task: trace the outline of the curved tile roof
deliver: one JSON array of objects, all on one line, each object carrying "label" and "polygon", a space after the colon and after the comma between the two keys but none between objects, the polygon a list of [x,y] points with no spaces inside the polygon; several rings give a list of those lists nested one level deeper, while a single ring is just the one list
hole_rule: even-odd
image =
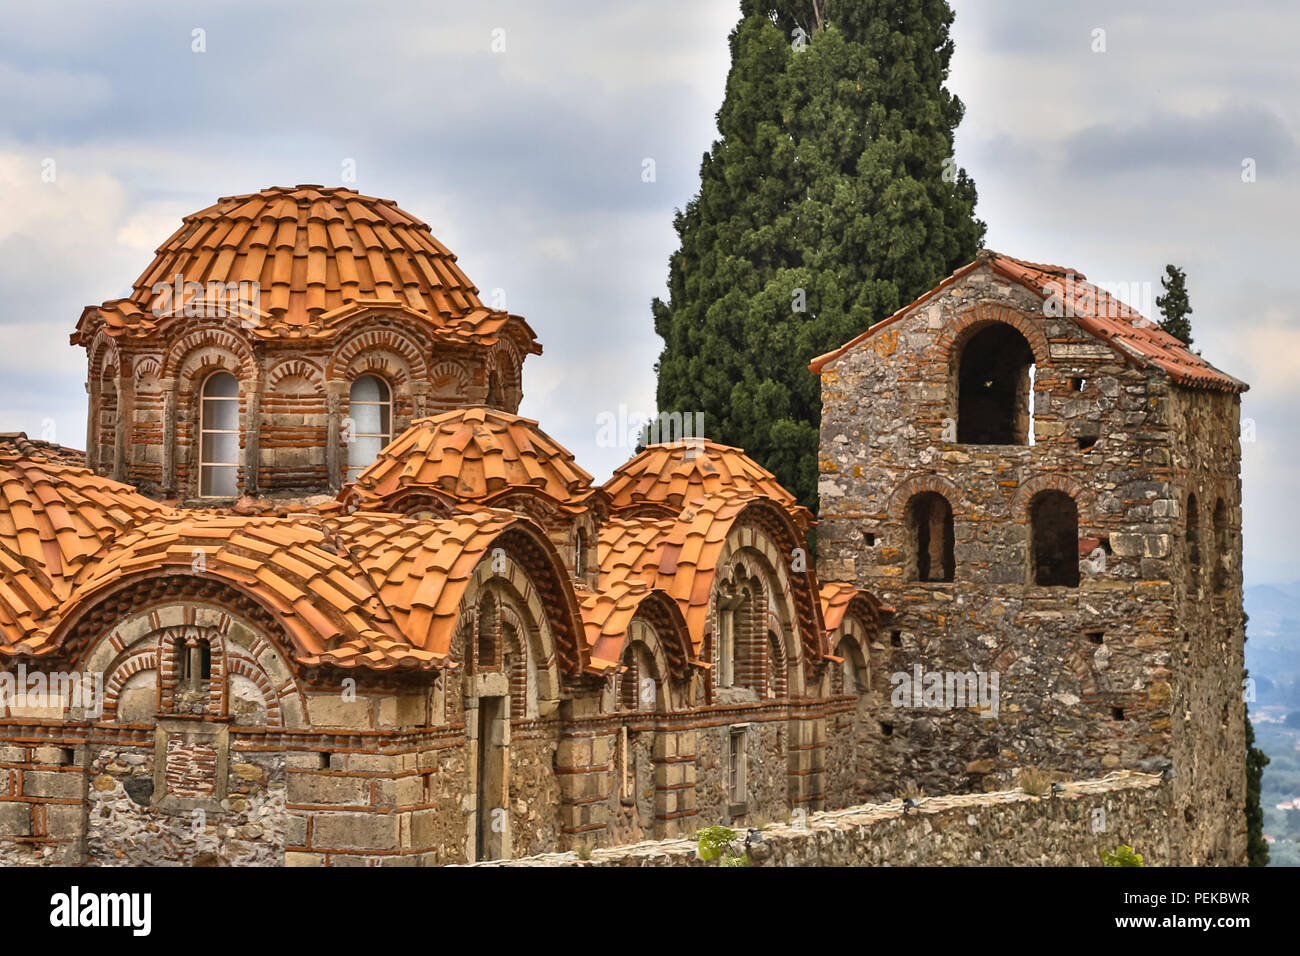
[{"label": "curved tile roof", "polygon": [[[775,522],[783,528],[777,536],[787,538],[790,546],[802,540],[802,530],[787,509],[770,499],[729,490],[689,501],[676,519],[614,519],[606,523],[599,538],[600,590],[613,592],[624,582],[640,582],[667,593],[678,605],[687,624],[692,643],[697,651],[702,645],[718,563],[733,527],[743,517],[748,517],[772,530]],[[791,578],[808,580],[808,595],[796,595],[798,626],[810,658],[819,657],[823,648],[814,645],[823,635],[821,608],[812,591],[812,571]]]},{"label": "curved tile roof", "polygon": [[[448,652],[457,625],[459,605],[472,573],[501,533],[520,522],[518,517],[508,512],[484,509],[432,523],[380,514],[359,514],[329,520],[329,524],[349,548],[373,588],[411,644],[441,660]],[[340,664],[338,653],[329,659]]]},{"label": "curved tile roof", "polygon": [[40,458],[60,464],[83,467],[87,464],[85,452],[42,440],[29,439],[25,432],[0,433],[0,457],[13,456],[28,458]]},{"label": "curved tile roof", "polygon": [[819,594],[826,630],[831,634],[839,628],[850,608],[856,602],[860,602],[859,611],[868,621],[877,622],[894,613],[894,608],[883,604],[870,592],[845,582],[830,582],[821,586]]},{"label": "curved tile roof", "polygon": [[804,531],[814,523],[810,512],[798,504],[793,494],[784,488],[772,473],[744,454],[743,449],[701,440],[651,445],[617,469],[603,487],[617,512],[652,506],[661,506],[666,514],[679,512],[687,502],[700,497],[733,492],[770,497],[787,510]]},{"label": "curved tile roof", "polygon": [[[103,556],[79,575],[76,590],[65,611],[91,606],[99,595],[138,575],[158,572],[209,577],[234,586],[276,615],[292,641],[299,663],[312,664],[328,651],[341,644],[359,644],[366,649],[361,662],[375,668],[429,666],[435,657],[409,644],[346,545],[317,517],[248,517],[225,514],[179,512],[135,527],[115,540]],[[19,649],[40,653],[40,647],[30,646]]]},{"label": "curved tile roof", "polygon": [[257,283],[257,312],[240,313],[255,335],[274,337],[319,335],[362,306],[388,306],[419,316],[452,339],[493,341],[507,323],[515,322],[528,351],[541,351],[523,319],[483,306],[477,290],[457,264],[455,256],[431,234],[428,225],[388,200],[362,195],[351,189],[305,185],[267,188],[255,193],[220,198],[215,204],[185,217],[180,228],[157,249],[155,259],[136,281],[130,296],[86,309],[72,343],[81,345],[100,324],[111,335],[148,336],[173,315],[182,316],[196,294],[185,293],[178,299],[170,290],[179,274],[183,283],[223,283],[228,290],[244,283]]},{"label": "curved tile roof", "polygon": [[591,475],[577,465],[571,453],[540,430],[537,422],[488,407],[458,409],[413,422],[410,428],[382,451],[376,461],[359,474],[356,481],[339,496],[342,501],[352,500],[362,507],[383,507],[407,493],[432,490],[460,501],[485,504],[513,492],[524,490],[542,493],[561,505],[580,506],[593,492]]},{"label": "curved tile roof", "polygon": [[984,265],[1046,299],[1054,296],[1062,299],[1063,311],[1085,330],[1113,347],[1135,365],[1159,368],[1175,382],[1186,387],[1242,392],[1250,388],[1246,383],[1217,369],[1155,323],[1096,285],[1086,282],[1083,274],[1067,267],[1029,262],[984,249],[974,261],[960,268],[923,295],[835,350],[813,359],[808,369],[818,375],[836,360],[878,332],[899,321],[916,307]]},{"label": "curved tile roof", "polygon": [[110,539],[141,523],[171,512],[168,508],[137,493],[132,487],[97,475],[83,467],[64,465],[45,459],[0,455],[0,544],[29,569],[40,569],[60,599],[70,594],[71,580]]}]

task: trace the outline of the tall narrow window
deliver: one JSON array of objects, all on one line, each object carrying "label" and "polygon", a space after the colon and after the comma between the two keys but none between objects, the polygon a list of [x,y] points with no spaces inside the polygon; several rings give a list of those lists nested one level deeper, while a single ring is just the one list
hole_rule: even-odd
[{"label": "tall narrow window", "polygon": [[962,348],[957,373],[957,441],[963,444],[1025,445],[1029,442],[1034,356],[1028,342],[1020,332],[1010,325],[995,323],[976,331]]},{"label": "tall narrow window", "polygon": [[741,727],[731,729],[729,737],[728,768],[728,790],[731,804],[741,806],[746,803],[747,793],[747,762],[745,729]]},{"label": "tall narrow window", "polygon": [[1187,563],[1187,589],[1194,594],[1198,591],[1201,568],[1199,505],[1195,494],[1189,494],[1187,501],[1187,508],[1185,538],[1185,543]]},{"label": "tall narrow window", "polygon": [[391,390],[383,380],[373,375],[365,375],[355,381],[350,389],[349,410],[350,427],[346,429],[348,446],[348,464],[347,481],[354,481],[361,471],[376,460],[379,454],[392,440],[391,416],[392,412]]},{"label": "tall narrow window", "polygon": [[733,686],[734,680],[735,648],[735,612],[740,603],[740,597],[725,597],[719,602],[718,619],[718,674],[717,685],[724,688]]},{"label": "tall narrow window", "polygon": [[1036,496],[1030,504],[1030,549],[1033,563],[1031,581],[1040,586],[1054,586],[1077,587],[1079,583],[1079,559],[1078,516],[1076,503],[1069,495],[1059,491],[1046,491]]},{"label": "tall narrow window", "polygon": [[217,372],[206,379],[201,392],[200,427],[200,496],[226,498],[236,496],[239,452],[239,385],[234,376],[226,372]]},{"label": "tall narrow window", "polygon": [[909,542],[911,576],[913,580],[946,582],[954,580],[954,526],[951,506],[945,497],[935,492],[923,492],[909,499],[906,520]]},{"label": "tall narrow window", "polygon": [[476,664],[479,671],[496,669],[497,659],[498,635],[501,625],[500,614],[496,597],[489,593],[480,606],[476,646]]},{"label": "tall narrow window", "polygon": [[1214,546],[1212,586],[1215,593],[1223,592],[1227,586],[1227,575],[1229,555],[1227,506],[1221,497],[1216,502],[1213,517]]}]

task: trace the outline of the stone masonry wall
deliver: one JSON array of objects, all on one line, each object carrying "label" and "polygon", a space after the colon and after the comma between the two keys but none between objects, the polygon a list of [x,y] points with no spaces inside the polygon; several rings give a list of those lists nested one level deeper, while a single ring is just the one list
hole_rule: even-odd
[{"label": "stone masonry wall", "polygon": [[[1163,866],[1195,862],[1171,835],[1167,824],[1172,792],[1158,777],[1127,772],[1069,785],[1065,794],[1041,798],[1017,791],[949,796],[923,800],[918,808],[904,814],[898,802],[891,806],[870,805],[810,814],[805,825],[773,824],[761,830],[762,842],[751,849],[752,866],[1092,866],[1101,864],[1101,853],[1129,843],[1143,857],[1144,865]],[[717,865],[699,860],[693,839],[680,839],[593,850],[585,861],[575,852],[546,854],[524,859],[479,863],[474,866],[599,866],[648,867]]]},{"label": "stone masonry wall", "polygon": [[[873,695],[885,745],[870,756],[872,793],[897,795],[896,785],[930,794],[998,789],[1014,782],[1021,767],[1032,764],[1077,779],[1121,767],[1152,771],[1174,763],[1187,837],[1201,854],[1238,856],[1245,843],[1222,834],[1236,827],[1245,771],[1239,755],[1241,674],[1238,404],[1234,396],[1177,388],[1159,373],[1133,367],[1067,317],[1047,315],[1041,298],[985,269],[977,270],[868,339],[824,370],[818,573],[821,580],[846,580],[870,589],[898,611],[883,640],[886,674],[977,672],[999,675],[997,715],[969,706],[915,706],[888,693]],[[957,444],[957,366],[965,338],[994,322],[1018,328],[1034,350],[1032,445]],[[1079,587],[1039,586],[1032,579],[1030,502],[1037,493],[1054,489],[1067,493],[1078,507],[1078,549]],[[906,506],[921,491],[946,497],[953,512],[953,580],[918,580]],[[1187,586],[1186,503],[1193,489],[1199,499],[1202,566],[1200,589]],[[1215,537],[1213,517],[1217,498],[1224,497],[1227,530]],[[1214,565],[1221,555],[1226,565],[1213,594]]]}]

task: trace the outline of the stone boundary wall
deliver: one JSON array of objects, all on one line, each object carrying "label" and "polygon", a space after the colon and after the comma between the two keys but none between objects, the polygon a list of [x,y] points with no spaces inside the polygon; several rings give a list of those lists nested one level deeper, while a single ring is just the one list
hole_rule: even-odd
[{"label": "stone boundary wall", "polygon": [[[919,807],[904,814],[899,801],[810,814],[802,827],[781,823],[762,829],[762,843],[751,846],[751,860],[758,866],[1101,866],[1101,852],[1125,843],[1132,845],[1147,865],[1187,865],[1197,861],[1181,859],[1170,825],[1171,787],[1159,777],[1125,770],[1097,780],[1066,783],[1066,792],[1048,797],[1031,796],[1021,790],[921,798]],[[572,852],[470,864],[474,866],[707,866],[697,858],[695,841],[678,839],[592,850],[587,861]],[[1104,830],[1094,833],[1094,810],[1104,810]]]}]

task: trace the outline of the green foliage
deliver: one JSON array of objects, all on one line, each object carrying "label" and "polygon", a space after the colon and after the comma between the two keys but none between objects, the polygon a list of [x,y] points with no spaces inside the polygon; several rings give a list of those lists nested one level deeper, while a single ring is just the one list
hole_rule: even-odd
[{"label": "green foliage", "polygon": [[1263,838],[1263,813],[1261,805],[1261,786],[1264,767],[1271,761],[1261,748],[1255,747],[1255,734],[1247,711],[1245,719],[1246,767],[1246,790],[1245,813],[1247,828],[1247,857],[1249,866],[1267,866],[1269,862],[1269,845]]},{"label": "green foliage", "polygon": [[[947,0],[883,0],[869,5],[847,0],[743,0],[741,20],[730,36],[732,63],[718,120],[719,138],[702,160],[700,192],[674,218],[681,245],[669,260],[668,301],[653,300],[654,328],[666,343],[657,365],[659,411],[703,412],[709,438],[745,448],[809,506],[815,508],[821,386],[806,365],[919,295],[978,252],[985,228],[974,216],[974,183],[952,162],[953,134],[965,107],[944,88],[953,46],[948,34],[953,15]],[[792,42],[797,28],[809,37],[801,50]]]},{"label": "green foliage", "polygon": [[728,850],[729,846],[737,837],[736,832],[731,828],[719,825],[706,828],[697,832],[697,849],[702,860],[712,861],[721,857]]},{"label": "green foliage", "polygon": [[1141,855],[1135,853],[1132,847],[1128,845],[1120,845],[1113,853],[1103,850],[1101,854],[1104,867],[1144,867]]},{"label": "green foliage", "polygon": [[1189,346],[1192,342],[1190,319],[1192,312],[1185,283],[1186,276],[1184,270],[1171,264],[1166,266],[1166,275],[1160,280],[1164,295],[1156,297],[1156,304],[1163,316],[1159,324],[1162,329]]}]

